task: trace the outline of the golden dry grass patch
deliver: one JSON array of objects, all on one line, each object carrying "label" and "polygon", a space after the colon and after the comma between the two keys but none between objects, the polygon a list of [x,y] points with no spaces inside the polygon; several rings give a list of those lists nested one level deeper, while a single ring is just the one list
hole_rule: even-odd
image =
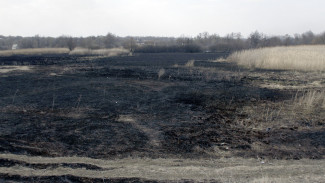
[{"label": "golden dry grass patch", "polygon": [[95,50],[84,48],[77,48],[73,50],[68,54],[73,55],[90,55],[105,56],[110,57],[122,55],[127,55],[131,52],[128,50],[123,48],[119,48],[103,49],[95,49]]},{"label": "golden dry grass patch", "polygon": [[71,51],[67,48],[32,48],[28,49],[7,50],[0,51],[0,56],[4,56],[23,55],[37,55],[56,54],[60,54],[81,55],[91,55],[111,57],[112,56],[127,55],[130,53],[129,50],[122,48],[101,49],[97,49],[77,48]]},{"label": "golden dry grass patch", "polygon": [[130,115],[120,115],[117,120],[119,122],[133,123],[137,121]]},{"label": "golden dry grass patch", "polygon": [[259,85],[261,88],[274,89],[278,89],[283,90],[287,89],[292,90],[300,90],[314,88],[314,89],[318,88],[320,89],[325,87],[325,84],[323,84],[319,81],[315,81],[315,82],[304,84],[306,85],[292,85],[288,84],[270,83],[261,84]]},{"label": "golden dry grass patch", "polygon": [[31,71],[32,69],[32,67],[30,66],[0,66],[0,73],[2,74],[11,72],[16,71]]},{"label": "golden dry grass patch", "polygon": [[226,62],[227,62],[227,59],[222,57],[223,58],[219,58],[216,60],[209,60],[209,62],[221,63]]},{"label": "golden dry grass patch", "polygon": [[0,51],[0,56],[4,56],[21,55],[35,55],[52,54],[65,54],[69,53],[69,49],[67,48],[33,48],[29,49],[24,49],[10,50],[6,50]]},{"label": "golden dry grass patch", "polygon": [[236,52],[230,55],[227,59],[228,61],[237,63],[239,65],[250,68],[270,69],[279,70],[288,70],[311,71],[325,71],[325,45],[305,45],[303,46],[275,47],[267,48],[263,48],[247,50]]}]

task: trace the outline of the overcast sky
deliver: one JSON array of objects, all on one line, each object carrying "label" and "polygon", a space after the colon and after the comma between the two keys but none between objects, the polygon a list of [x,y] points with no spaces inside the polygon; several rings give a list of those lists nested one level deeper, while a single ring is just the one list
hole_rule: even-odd
[{"label": "overcast sky", "polygon": [[195,36],[199,33],[204,32],[215,33],[222,36],[232,32],[241,32],[243,36],[247,36],[252,32],[257,30],[268,35],[279,35],[301,33],[310,30],[317,34],[325,31],[325,0],[0,0],[0,35],[10,35],[33,36],[37,34],[41,36],[59,36],[63,35],[78,36],[105,35],[110,32],[119,36],[172,36],[177,37],[182,35],[189,36]]}]

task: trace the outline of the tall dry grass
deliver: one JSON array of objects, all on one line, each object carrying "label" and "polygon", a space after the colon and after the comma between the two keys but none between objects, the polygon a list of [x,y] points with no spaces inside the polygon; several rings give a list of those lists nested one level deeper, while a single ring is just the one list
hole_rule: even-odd
[{"label": "tall dry grass", "polygon": [[34,48],[30,49],[24,49],[10,50],[6,50],[0,51],[0,56],[4,56],[21,55],[36,55],[53,54],[65,54],[69,53],[69,49],[67,48]]},{"label": "tall dry grass", "polygon": [[311,71],[325,71],[325,45],[311,45],[309,46],[300,46],[280,47],[264,48],[248,50],[232,53],[227,59],[228,61],[237,63],[239,65],[250,68],[272,69],[279,70],[288,70]]},{"label": "tall dry grass", "polygon": [[119,48],[103,49],[98,49],[94,50],[83,48],[77,48],[75,49],[68,54],[73,55],[90,55],[107,56],[111,56],[128,55],[130,53],[129,50],[123,48]]}]

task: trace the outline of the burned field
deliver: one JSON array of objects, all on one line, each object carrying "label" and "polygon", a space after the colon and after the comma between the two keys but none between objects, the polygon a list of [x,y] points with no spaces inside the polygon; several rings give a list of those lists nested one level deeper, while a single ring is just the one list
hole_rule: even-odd
[{"label": "burned field", "polygon": [[[100,159],[134,157],[167,158],[224,158],[233,157],[275,159],[323,159],[325,154],[325,147],[324,109],[319,104],[310,106],[304,104],[302,97],[306,96],[311,90],[320,93],[324,90],[324,73],[313,73],[290,71],[250,70],[242,68],[230,63],[212,61],[226,55],[212,54],[142,54],[131,56],[109,58],[78,56],[17,56],[0,58],[0,153],[50,157],[75,156],[96,158]],[[2,161],[1,166],[9,166],[11,162]]]}]

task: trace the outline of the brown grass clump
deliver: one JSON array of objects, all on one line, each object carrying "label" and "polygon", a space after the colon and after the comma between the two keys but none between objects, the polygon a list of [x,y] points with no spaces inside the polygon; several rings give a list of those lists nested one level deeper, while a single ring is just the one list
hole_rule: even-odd
[{"label": "brown grass clump", "polygon": [[264,48],[247,50],[233,53],[227,59],[228,61],[237,63],[239,65],[250,68],[272,69],[279,70],[288,70],[311,71],[325,71],[325,45],[313,45],[311,46],[300,46],[280,47]]},{"label": "brown grass clump", "polygon": [[0,73],[8,73],[14,71],[30,71],[31,69],[31,67],[29,66],[0,66]]}]

